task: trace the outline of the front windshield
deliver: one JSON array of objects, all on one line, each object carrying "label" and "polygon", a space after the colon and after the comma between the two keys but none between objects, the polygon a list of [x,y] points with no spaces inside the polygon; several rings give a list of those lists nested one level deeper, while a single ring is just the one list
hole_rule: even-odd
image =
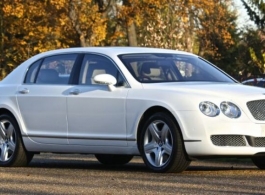
[{"label": "front windshield", "polygon": [[217,68],[211,64],[204,60],[198,57],[180,54],[167,54],[149,53],[147,54],[126,54],[118,56],[130,72],[138,81],[143,83],[172,82],[187,82],[191,81],[210,82],[227,82],[234,83],[235,81]]}]

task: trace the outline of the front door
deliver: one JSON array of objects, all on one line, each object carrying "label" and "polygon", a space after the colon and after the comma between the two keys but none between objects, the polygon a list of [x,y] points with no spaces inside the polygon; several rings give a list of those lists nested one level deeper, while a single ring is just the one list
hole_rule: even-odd
[{"label": "front door", "polygon": [[[89,54],[84,57],[81,69],[79,81],[79,85],[74,86],[68,91],[69,95],[67,99],[68,119],[69,128],[68,132],[69,144],[96,146],[127,146],[126,135],[126,125],[125,118],[126,112],[125,108],[128,89],[124,80],[114,63],[105,57],[96,55]],[[106,85],[99,85],[94,82],[93,77],[99,74],[112,74],[118,81],[116,90],[110,91]]]}]

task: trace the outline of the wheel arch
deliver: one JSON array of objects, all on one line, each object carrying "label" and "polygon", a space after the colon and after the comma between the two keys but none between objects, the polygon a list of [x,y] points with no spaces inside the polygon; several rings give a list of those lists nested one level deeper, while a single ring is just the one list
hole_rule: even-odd
[{"label": "wheel arch", "polygon": [[22,137],[22,132],[21,125],[18,120],[17,118],[9,109],[5,108],[1,107],[3,108],[0,108],[0,115],[7,114],[11,116],[15,121],[16,122],[19,129],[20,135],[22,139],[21,138],[22,142],[22,143],[25,147],[24,142],[24,141]]},{"label": "wheel arch", "polygon": [[16,121],[18,123],[16,118],[14,114],[9,110],[5,108],[0,108],[0,115],[7,114],[8,114],[13,117]]},{"label": "wheel arch", "polygon": [[169,115],[175,123],[179,129],[180,130],[180,134],[183,141],[183,138],[182,131],[179,124],[179,123],[174,115],[166,108],[162,106],[153,106],[149,108],[148,108],[142,115],[137,128],[137,145],[139,150],[139,142],[142,128],[146,120],[154,114],[154,113],[163,112]]},{"label": "wheel arch", "polygon": [[11,111],[6,108],[2,108],[4,107],[0,108],[0,116],[3,116],[3,118],[7,118],[8,121],[15,126],[14,129],[16,135],[14,140],[15,146],[12,154],[11,155],[10,159],[7,159],[7,161],[1,162],[1,166],[12,166],[16,167],[25,166],[32,160],[34,153],[28,152],[25,146],[24,141],[22,135],[21,128],[19,124],[19,122],[16,117]]}]

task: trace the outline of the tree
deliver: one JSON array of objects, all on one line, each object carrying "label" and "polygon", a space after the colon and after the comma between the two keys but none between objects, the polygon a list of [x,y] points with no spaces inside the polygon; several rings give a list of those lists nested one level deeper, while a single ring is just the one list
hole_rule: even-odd
[{"label": "tree", "polygon": [[255,68],[255,73],[259,72],[264,74],[265,72],[265,3],[264,1],[256,0],[249,0],[246,2],[245,0],[241,0],[250,18],[256,25],[257,26],[257,30],[249,30],[247,36],[245,36],[247,40],[244,42],[248,42],[248,47],[249,54],[251,58],[251,63]]},{"label": "tree", "polygon": [[238,74],[240,68],[237,59],[238,52],[237,51],[237,43],[240,39],[239,38],[239,34],[236,23],[236,13],[234,9],[232,9],[233,6],[232,1],[220,0],[219,2],[214,4],[212,8],[207,12],[205,12],[199,16],[200,20],[200,24],[201,28],[199,29],[197,34],[198,46],[198,54],[204,57],[218,66],[227,72],[231,74]]},{"label": "tree", "polygon": [[199,54],[205,56],[209,59],[222,60],[224,56],[228,56],[226,52],[230,52],[234,42],[234,30],[233,15],[229,10],[229,3],[233,0],[219,0],[217,4],[215,0],[203,0],[199,1],[189,0],[84,0],[41,0],[37,1],[27,0],[1,0],[0,5],[0,43],[2,72],[2,77],[23,61],[34,54],[53,49],[78,46],[94,46],[117,45],[142,46],[168,48],[183,50]]},{"label": "tree", "polygon": [[241,55],[241,60],[244,60],[245,64],[242,70],[246,73],[244,74],[250,73],[254,75],[263,74],[264,74],[265,55],[264,48],[265,47],[264,42],[265,38],[264,33],[260,30],[248,29],[247,31],[243,33],[241,42],[240,43],[241,51],[245,51],[243,55]]},{"label": "tree", "polygon": [[4,4],[3,6],[3,1],[0,1],[0,67],[1,73],[0,71],[0,76],[6,74],[2,72],[4,69],[4,63],[5,59],[4,54],[4,33],[5,35],[4,28],[4,17],[3,8]]},{"label": "tree", "polygon": [[[155,20],[157,13],[161,7],[165,4],[166,0],[121,0],[121,4],[117,3],[117,14],[115,18],[120,28],[119,29],[119,34],[126,37],[127,40],[124,41],[126,45],[133,46],[137,46],[142,44],[137,44],[142,41],[141,40],[139,36],[139,33],[141,33],[139,29],[143,26],[145,21],[148,21]],[[126,34],[122,33],[126,31]]]},{"label": "tree", "polygon": [[[5,57],[5,67],[1,71],[8,72],[20,63],[36,53],[58,48],[73,46],[76,44],[74,31],[68,28],[69,25],[64,24],[63,21],[54,19],[60,14],[48,0],[33,1],[27,0],[2,0],[3,5],[1,10],[4,18],[3,24],[4,32],[1,36],[1,39],[4,40],[4,46],[2,43],[2,53]],[[3,72],[2,77],[5,76]]]},{"label": "tree", "polygon": [[[93,46],[100,45],[101,41],[105,40],[106,34],[106,30],[107,24],[106,22],[107,18],[102,14],[103,10],[103,5],[104,7],[103,1],[83,0],[69,0],[69,5],[67,1],[60,5],[64,7],[66,3],[66,7],[68,7],[68,14],[74,28],[78,35],[79,35],[80,39],[81,46],[85,47],[86,46]],[[52,3],[58,4],[58,0],[54,0],[54,2]]]},{"label": "tree", "polygon": [[203,1],[181,0],[180,1],[170,0],[160,4],[158,9],[156,11],[156,15],[150,20],[147,19],[143,21],[139,31],[140,39],[143,46],[149,46],[184,50],[204,56],[209,56],[213,58],[222,55],[218,49],[217,40],[228,48],[235,43],[234,42],[231,34],[235,29],[235,22],[236,18],[234,13],[229,10],[229,6],[232,6],[231,0],[220,0],[217,4],[215,0],[201,0]]}]

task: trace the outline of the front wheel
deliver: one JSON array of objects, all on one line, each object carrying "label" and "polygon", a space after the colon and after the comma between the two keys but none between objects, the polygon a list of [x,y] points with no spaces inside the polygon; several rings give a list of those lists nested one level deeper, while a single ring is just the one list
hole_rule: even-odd
[{"label": "front wheel", "polygon": [[265,157],[263,156],[259,157],[252,157],[252,161],[259,169],[263,169],[264,171],[265,167]]},{"label": "front wheel", "polygon": [[9,115],[4,114],[0,116],[0,166],[25,166],[30,162],[33,157],[33,154],[29,153],[25,150],[24,146],[22,143],[20,131],[18,126],[17,123],[14,118]]},{"label": "front wheel", "polygon": [[190,162],[186,155],[182,138],[178,127],[173,120],[168,114],[164,113],[156,113],[149,118],[145,123],[141,132],[140,139],[140,143],[139,148],[143,159],[146,165],[150,169],[155,172],[176,172],[178,173],[184,171],[189,166]]}]

